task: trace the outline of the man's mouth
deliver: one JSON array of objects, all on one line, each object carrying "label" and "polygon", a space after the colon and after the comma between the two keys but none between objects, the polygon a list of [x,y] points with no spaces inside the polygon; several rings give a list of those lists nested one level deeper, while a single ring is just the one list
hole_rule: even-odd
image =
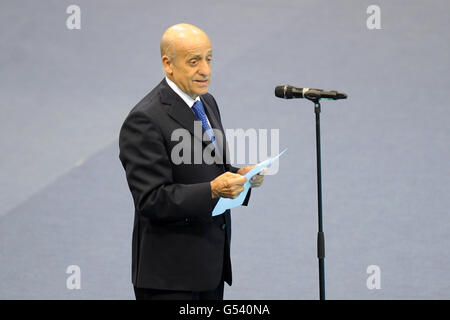
[{"label": "man's mouth", "polygon": [[196,82],[200,84],[207,84],[208,80],[193,80]]}]

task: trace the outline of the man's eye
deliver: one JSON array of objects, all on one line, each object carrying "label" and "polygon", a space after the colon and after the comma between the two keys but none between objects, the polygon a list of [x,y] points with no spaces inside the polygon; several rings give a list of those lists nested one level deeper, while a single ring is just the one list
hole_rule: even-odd
[{"label": "man's eye", "polygon": [[191,60],[190,63],[192,65],[196,65],[197,64],[197,60]]}]

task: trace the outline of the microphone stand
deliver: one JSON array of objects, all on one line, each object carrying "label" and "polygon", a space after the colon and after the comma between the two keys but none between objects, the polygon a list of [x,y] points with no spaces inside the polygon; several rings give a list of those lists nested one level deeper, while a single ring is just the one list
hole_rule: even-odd
[{"label": "microphone stand", "polygon": [[284,86],[277,86],[275,89],[275,96],[286,99],[299,98],[305,98],[313,102],[315,107],[316,137],[317,172],[318,211],[318,223],[317,246],[317,255],[319,262],[319,284],[320,300],[325,300],[325,241],[323,229],[322,206],[322,190],[321,173],[320,120],[320,114],[321,110],[320,99],[323,98],[331,100],[346,99],[348,95],[335,91],[325,91],[320,89],[298,88],[286,85]]},{"label": "microphone stand", "polygon": [[317,181],[318,203],[318,223],[317,246],[317,254],[319,262],[319,284],[320,300],[325,300],[325,241],[323,229],[322,206],[322,193],[321,170],[320,129],[320,118],[321,106],[319,100],[321,100],[316,98],[314,99],[310,99],[314,104],[315,117],[316,127],[316,144],[317,166]]}]

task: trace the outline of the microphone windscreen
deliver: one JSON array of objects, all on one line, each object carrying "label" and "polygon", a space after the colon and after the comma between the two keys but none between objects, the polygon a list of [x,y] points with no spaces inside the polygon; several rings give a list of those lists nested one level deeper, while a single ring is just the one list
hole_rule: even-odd
[{"label": "microphone windscreen", "polygon": [[275,87],[275,96],[281,98],[285,98],[285,86],[279,86]]}]

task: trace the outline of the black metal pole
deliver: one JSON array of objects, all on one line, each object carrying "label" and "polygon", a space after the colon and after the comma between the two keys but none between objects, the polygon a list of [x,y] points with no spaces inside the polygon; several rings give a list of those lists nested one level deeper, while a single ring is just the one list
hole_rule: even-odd
[{"label": "black metal pole", "polygon": [[323,229],[322,208],[322,194],[321,171],[321,162],[320,139],[320,116],[321,108],[319,100],[314,101],[315,107],[316,133],[316,143],[317,165],[317,181],[318,203],[318,224],[317,247],[317,252],[319,263],[319,284],[320,300],[325,300],[325,242]]}]

